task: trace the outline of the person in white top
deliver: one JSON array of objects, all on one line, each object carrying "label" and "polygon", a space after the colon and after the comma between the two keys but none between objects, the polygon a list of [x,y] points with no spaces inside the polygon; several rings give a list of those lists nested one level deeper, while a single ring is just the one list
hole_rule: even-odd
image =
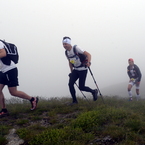
[{"label": "person in white top", "polygon": [[[91,56],[88,52],[81,49],[77,46],[76,45],[74,46],[71,45],[71,38],[69,37],[63,37],[62,44],[63,42],[63,47],[64,47],[66,51],[65,51],[67,58],[69,62],[69,65],[71,73],[69,75],[69,89],[73,100],[71,104],[69,105],[77,104],[78,102],[76,96],[76,92],[74,86],[75,82],[79,79],[79,89],[82,91],[90,92],[93,96],[93,100],[95,101],[97,100],[97,96],[98,90],[96,89],[92,89],[86,86],[85,85],[86,78],[87,74],[88,67],[90,67],[91,63]],[[81,57],[82,55],[87,57],[87,60],[85,64],[83,62],[82,64]]]},{"label": "person in white top", "polygon": [[1,40],[0,43],[0,106],[2,109],[0,112],[0,117],[3,117],[9,115],[7,108],[6,110],[5,100],[3,92],[3,88],[4,88],[6,84],[8,87],[9,93],[13,96],[19,97],[20,98],[29,100],[32,106],[31,110],[34,110],[36,107],[38,102],[38,98],[29,96],[29,95],[24,92],[20,91],[17,90],[17,86],[19,86],[18,79],[18,70],[16,65],[11,59],[10,61],[10,65],[6,65],[2,60],[2,58],[7,57],[8,57],[7,54],[6,49],[5,51],[6,46]]}]

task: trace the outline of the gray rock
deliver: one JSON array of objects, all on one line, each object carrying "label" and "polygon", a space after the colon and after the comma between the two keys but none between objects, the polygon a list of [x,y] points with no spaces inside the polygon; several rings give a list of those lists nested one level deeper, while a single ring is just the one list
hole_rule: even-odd
[{"label": "gray rock", "polygon": [[16,128],[15,130],[14,128],[10,130],[8,135],[6,135],[6,138],[8,142],[7,145],[20,145],[24,143],[24,140],[20,139],[18,135],[16,133]]}]

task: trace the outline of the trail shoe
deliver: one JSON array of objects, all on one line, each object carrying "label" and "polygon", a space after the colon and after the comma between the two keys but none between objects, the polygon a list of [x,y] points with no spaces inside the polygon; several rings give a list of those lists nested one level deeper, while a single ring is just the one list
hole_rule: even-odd
[{"label": "trail shoe", "polygon": [[98,90],[96,88],[95,91],[94,89],[92,93],[93,97],[93,100],[96,101],[98,99],[97,94],[98,94]]},{"label": "trail shoe", "polygon": [[133,100],[131,96],[129,99],[129,101],[132,101]]},{"label": "trail shoe", "polygon": [[0,112],[0,119],[2,117],[9,116],[9,114],[7,110],[8,109],[2,109]]},{"label": "trail shoe", "polygon": [[70,102],[69,106],[72,106],[79,103],[76,101],[71,103]]},{"label": "trail shoe", "polygon": [[31,110],[35,110],[37,106],[37,104],[39,100],[37,97],[32,97],[31,101],[30,99],[31,105],[32,105]]}]

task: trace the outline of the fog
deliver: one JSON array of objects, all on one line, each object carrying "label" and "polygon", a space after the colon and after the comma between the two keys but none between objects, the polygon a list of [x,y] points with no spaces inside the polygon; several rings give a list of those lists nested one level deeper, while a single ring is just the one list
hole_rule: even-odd
[{"label": "fog", "polygon": [[[40,96],[48,98],[53,97],[59,97],[70,96],[68,88],[68,75],[70,71],[67,60],[65,56],[64,49],[62,45],[62,39],[65,35],[71,37],[72,41],[72,45],[77,44],[81,48],[89,52],[92,56],[92,61],[91,69],[96,80],[97,84],[103,95],[113,94],[114,95],[127,94],[126,88],[129,80],[127,74],[128,58],[133,58],[135,62],[140,68],[143,75],[141,85],[144,85],[144,75],[145,69],[144,65],[145,59],[144,55],[145,51],[144,47],[145,45],[145,0],[67,0],[1,0],[0,9],[0,38],[17,45],[20,57],[18,65],[19,73],[19,85],[18,89],[23,91],[33,96]],[[96,89],[96,86],[89,71],[86,82],[86,85]],[[6,87],[4,91],[7,98],[10,96]],[[117,94],[117,90],[110,86],[118,86],[118,94]],[[77,94],[81,95],[78,89],[76,87]],[[107,92],[104,88],[111,88]],[[126,86],[120,86],[123,82]],[[143,91],[142,89],[142,94],[145,94]]]}]

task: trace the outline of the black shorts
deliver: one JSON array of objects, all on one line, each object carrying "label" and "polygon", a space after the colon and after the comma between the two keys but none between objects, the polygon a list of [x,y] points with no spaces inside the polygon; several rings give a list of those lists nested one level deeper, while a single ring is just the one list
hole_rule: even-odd
[{"label": "black shorts", "polygon": [[0,72],[0,84],[7,85],[9,87],[14,87],[19,86],[18,79],[18,72],[17,68],[15,68],[13,69],[8,71],[4,73]]}]

